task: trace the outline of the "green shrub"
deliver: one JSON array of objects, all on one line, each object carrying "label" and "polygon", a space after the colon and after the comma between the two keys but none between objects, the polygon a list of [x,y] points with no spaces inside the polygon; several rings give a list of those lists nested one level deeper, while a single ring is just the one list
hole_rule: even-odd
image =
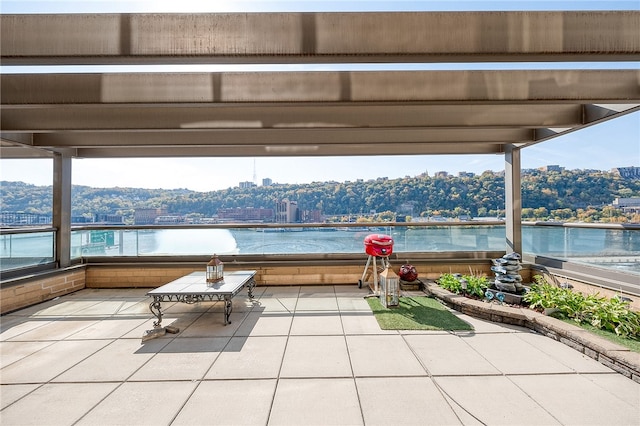
[{"label": "green shrub", "polygon": [[458,276],[448,273],[441,275],[438,281],[438,284],[445,289],[457,294],[461,294],[463,292],[462,285],[460,280],[463,279],[467,281],[467,287],[466,294],[482,298],[486,290],[490,285],[488,278],[483,276],[464,275]]},{"label": "green shrub", "polygon": [[579,323],[587,323],[599,329],[611,331],[622,337],[634,339],[640,339],[640,313],[631,310],[629,303],[616,296],[610,299],[597,294],[585,296],[581,293],[549,284],[540,276],[534,276],[534,283],[522,299],[529,304],[530,308],[539,310],[550,309],[557,309],[562,315]]}]

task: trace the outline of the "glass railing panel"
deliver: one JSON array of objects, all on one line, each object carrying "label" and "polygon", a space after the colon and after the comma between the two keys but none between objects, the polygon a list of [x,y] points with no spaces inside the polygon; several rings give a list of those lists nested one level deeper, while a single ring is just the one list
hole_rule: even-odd
[{"label": "glass railing panel", "polygon": [[4,233],[0,234],[0,262],[2,271],[30,267],[53,262],[55,258],[55,231],[51,230],[45,231],[22,231],[18,233]]},{"label": "glass railing panel", "polygon": [[142,228],[78,230],[73,232],[72,245],[73,257],[110,256],[152,256],[230,254],[248,254],[253,255],[288,254],[364,253],[364,237],[373,233],[381,233],[393,236],[395,252],[492,251],[504,250],[505,226],[476,225],[464,226],[353,226],[349,225],[327,226],[257,226],[253,227],[228,225],[223,227],[148,227]]},{"label": "glass railing panel", "polygon": [[[253,255],[290,254],[364,253],[364,238],[371,233],[390,234],[394,240],[394,252],[446,252],[505,251],[505,226],[499,223],[421,223],[403,225],[398,224],[365,226],[359,224],[273,225],[225,225],[199,226],[78,228],[73,230],[71,236],[71,259],[96,256],[109,257],[132,256],[136,257],[243,254]],[[524,253],[640,274],[640,226],[627,225],[540,223],[525,222],[522,228]],[[0,237],[0,251],[2,271],[53,262],[55,258],[55,230],[4,230]]]},{"label": "glass railing panel", "polygon": [[145,230],[133,229],[91,229],[89,230],[74,230],[71,234],[71,259],[95,256],[139,256],[139,234]]},{"label": "glass railing panel", "polygon": [[612,269],[618,271],[640,274],[640,227],[612,225],[608,227],[600,224],[592,224],[591,226],[574,224],[542,225],[531,224],[523,227],[523,252],[530,254],[543,256]]}]

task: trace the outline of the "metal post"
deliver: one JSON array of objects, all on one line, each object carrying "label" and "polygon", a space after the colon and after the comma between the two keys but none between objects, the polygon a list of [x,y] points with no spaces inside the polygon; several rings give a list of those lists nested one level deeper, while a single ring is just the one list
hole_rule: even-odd
[{"label": "metal post", "polygon": [[520,149],[512,145],[506,145],[505,156],[505,214],[506,236],[506,252],[514,252],[522,254],[522,240],[521,211],[522,207],[521,198],[521,154]]},{"label": "metal post", "polygon": [[53,160],[53,218],[52,216],[53,227],[56,228],[55,255],[55,259],[58,267],[63,268],[70,265],[71,249],[71,177],[72,160],[70,156],[62,153],[55,153]]}]

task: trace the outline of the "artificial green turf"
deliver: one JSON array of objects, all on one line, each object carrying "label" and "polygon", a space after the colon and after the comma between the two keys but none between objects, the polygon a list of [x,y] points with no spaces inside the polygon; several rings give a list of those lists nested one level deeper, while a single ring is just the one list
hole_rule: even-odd
[{"label": "artificial green turf", "polygon": [[435,299],[427,297],[403,297],[399,298],[399,306],[387,308],[383,307],[378,297],[368,297],[367,301],[373,312],[381,328],[385,330],[443,330],[447,331],[458,330],[474,330],[471,325],[459,319],[440,303]]}]

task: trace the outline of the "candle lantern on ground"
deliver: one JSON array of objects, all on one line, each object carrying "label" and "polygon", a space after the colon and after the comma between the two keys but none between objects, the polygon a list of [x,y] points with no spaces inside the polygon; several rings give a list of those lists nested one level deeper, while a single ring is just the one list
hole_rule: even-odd
[{"label": "candle lantern on ground", "polygon": [[211,259],[206,266],[206,283],[214,283],[223,280],[223,262],[219,259],[217,255],[214,254]]},{"label": "candle lantern on ground", "polygon": [[379,295],[381,303],[384,307],[391,307],[399,305],[399,278],[389,266],[380,274],[380,284]]}]

